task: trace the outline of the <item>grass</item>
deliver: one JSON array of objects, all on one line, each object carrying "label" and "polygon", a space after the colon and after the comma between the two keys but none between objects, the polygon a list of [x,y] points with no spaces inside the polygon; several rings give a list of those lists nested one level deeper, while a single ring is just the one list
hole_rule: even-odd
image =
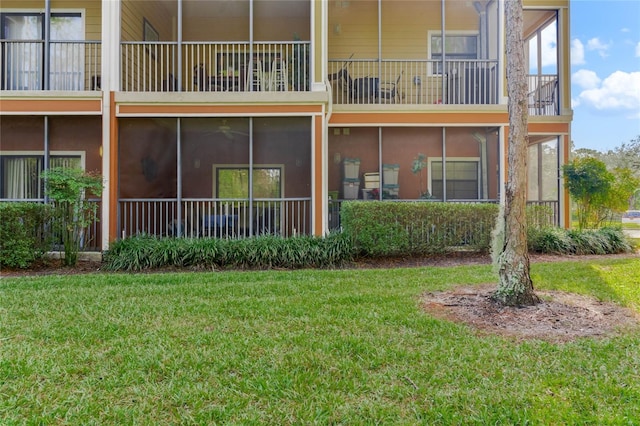
[{"label": "grass", "polygon": [[[426,291],[441,290],[457,284],[479,284],[493,281],[490,266],[468,266],[452,268],[418,268],[414,269],[153,274],[112,274],[1,279],[0,284],[0,424],[525,424],[633,424],[640,419],[640,333],[600,340],[585,339],[562,346],[539,341],[520,343],[497,337],[478,337],[466,327],[430,317],[419,309],[419,295]],[[532,273],[537,287],[582,292],[640,309],[640,259],[619,259],[593,262],[533,264]]]}]

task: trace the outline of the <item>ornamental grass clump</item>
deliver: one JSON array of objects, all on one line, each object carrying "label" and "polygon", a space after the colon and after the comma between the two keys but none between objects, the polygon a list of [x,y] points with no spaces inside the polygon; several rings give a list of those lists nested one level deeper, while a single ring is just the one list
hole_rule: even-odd
[{"label": "ornamental grass clump", "polygon": [[264,235],[250,238],[232,239],[198,238],[163,238],[141,235],[114,242],[104,258],[104,269],[109,270],[139,271],[143,270],[169,267],[205,269],[239,268],[244,269],[275,269],[324,268],[340,266],[353,258],[353,250],[349,239],[340,232],[325,237],[301,236],[286,238],[270,235]]}]

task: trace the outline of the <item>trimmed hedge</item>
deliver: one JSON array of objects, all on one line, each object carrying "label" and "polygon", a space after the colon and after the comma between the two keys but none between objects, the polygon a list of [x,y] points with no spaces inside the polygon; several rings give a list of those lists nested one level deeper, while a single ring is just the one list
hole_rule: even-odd
[{"label": "trimmed hedge", "polygon": [[339,266],[353,258],[353,252],[349,240],[342,233],[335,233],[324,238],[307,236],[284,238],[267,235],[244,239],[184,238],[158,238],[150,236],[137,236],[114,242],[104,256],[104,269],[113,271],[117,270],[136,271],[166,267],[187,267],[213,269],[226,268],[253,268],[260,269],[283,268],[293,269],[300,268],[323,268]]},{"label": "trimmed hedge", "polygon": [[370,202],[343,202],[341,209],[341,221],[344,232],[352,239],[357,255],[374,257],[404,255],[441,254],[455,249],[466,248],[479,251],[486,251],[490,248],[491,235],[498,212],[497,204],[445,203],[432,203],[428,202],[414,203],[372,201]]},{"label": "trimmed hedge", "polygon": [[28,269],[36,261],[43,259],[44,255],[50,246],[50,240],[46,237],[45,226],[50,222],[52,211],[49,205],[27,202],[2,202],[0,206],[0,267]]}]

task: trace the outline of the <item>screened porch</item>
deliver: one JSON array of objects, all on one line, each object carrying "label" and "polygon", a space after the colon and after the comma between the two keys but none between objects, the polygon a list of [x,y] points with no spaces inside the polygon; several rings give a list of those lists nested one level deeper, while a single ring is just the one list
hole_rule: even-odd
[{"label": "screened porch", "polygon": [[265,234],[287,236],[311,234],[311,118],[260,117],[250,118],[227,117],[223,118],[120,119],[118,229],[118,237],[145,234],[163,236],[234,238]]}]

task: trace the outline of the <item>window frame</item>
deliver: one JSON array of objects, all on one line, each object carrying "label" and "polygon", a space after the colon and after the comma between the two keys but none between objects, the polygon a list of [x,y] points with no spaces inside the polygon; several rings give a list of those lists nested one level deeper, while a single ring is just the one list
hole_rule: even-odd
[{"label": "window frame", "polygon": [[[481,176],[482,172],[481,167],[480,157],[445,157],[445,163],[452,162],[464,162],[475,163],[477,167],[476,182],[477,198],[473,199],[465,198],[458,198],[450,197],[448,193],[447,195],[446,201],[453,200],[483,200],[480,197],[482,193],[481,186]],[[428,157],[428,189],[430,194],[433,195],[433,182],[434,178],[433,173],[433,164],[438,162],[442,163],[443,161],[442,157]],[[444,175],[442,178],[444,189],[445,182],[451,180],[460,180],[458,179],[445,179]],[[443,202],[444,200],[444,191],[443,193]]]},{"label": "window frame", "polygon": [[[442,72],[439,68],[442,61],[442,53],[436,54],[439,55],[439,59],[434,59],[432,48],[433,38],[438,37],[442,38],[442,31],[434,30],[428,30],[427,49],[427,54],[429,62],[428,73],[435,76],[442,76]],[[469,30],[453,30],[444,32],[444,38],[453,37],[467,37],[471,36],[475,37],[476,45],[475,58],[456,58],[459,60],[478,60],[478,57],[480,49],[480,36],[479,31]],[[447,54],[445,51],[445,60],[448,60],[449,55],[461,55],[459,54]]]},{"label": "window frame", "polygon": [[[254,164],[252,168],[249,164],[214,164],[212,167],[212,195],[214,199],[224,199],[219,196],[218,182],[218,169],[228,169],[247,170],[251,172],[256,169],[278,169],[280,172],[280,197],[276,199],[281,199],[285,198],[285,168],[284,164],[260,164],[258,165]],[[250,187],[248,190],[248,194],[246,198],[240,198],[243,199],[247,199],[251,198],[260,200],[264,198],[254,197]]]},{"label": "window frame", "polygon": [[[40,9],[24,8],[11,8],[0,11],[0,39],[6,40],[5,21],[6,17],[11,16],[32,16],[41,17],[40,27],[41,38],[32,40],[12,39],[12,41],[24,41],[39,42],[43,43],[43,48],[39,60],[40,69],[37,70],[39,80],[37,86],[28,90],[44,90],[44,62],[45,58],[44,45],[45,29],[47,18],[46,14]],[[57,9],[57,8],[50,11],[49,19],[59,17],[76,17],[80,18],[80,28],[81,36],[77,41],[86,41],[86,9],[82,8]],[[84,81],[85,70],[84,61],[82,61],[83,66],[79,71],[81,75],[80,81]],[[49,41],[57,42],[74,41],[72,40],[61,40],[53,38]],[[4,82],[9,80],[3,73],[2,80],[4,90]],[[4,58],[7,54],[4,50],[0,53]],[[84,53],[84,47],[82,51]]]},{"label": "window frame", "polygon": [[[19,198],[7,198],[5,194],[6,192],[5,187],[6,183],[4,180],[4,169],[5,165],[4,160],[7,157],[22,158],[37,158],[41,160],[41,166],[39,171],[40,175],[45,170],[44,165],[44,159],[45,155],[44,151],[0,151],[0,176],[2,179],[2,185],[0,185],[0,199],[5,200],[43,200],[45,197],[33,198],[27,198],[23,199]],[[86,170],[86,151],[56,151],[49,151],[49,159],[62,157],[67,158],[79,158],[81,170]]]}]

